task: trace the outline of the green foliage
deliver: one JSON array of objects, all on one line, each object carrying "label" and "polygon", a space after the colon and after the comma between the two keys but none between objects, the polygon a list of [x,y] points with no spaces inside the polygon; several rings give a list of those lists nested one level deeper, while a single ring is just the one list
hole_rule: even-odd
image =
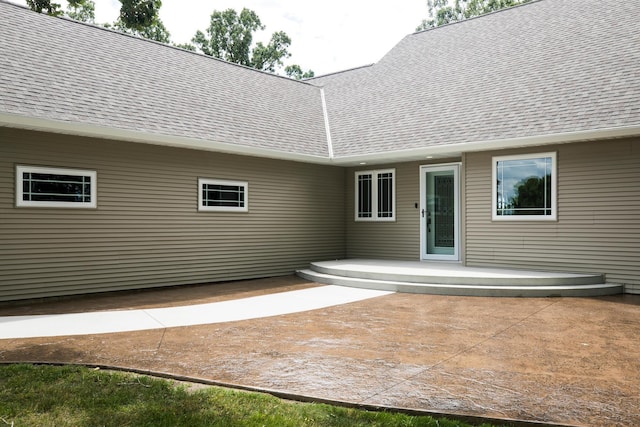
[{"label": "green foliage", "polygon": [[59,11],[61,5],[57,3],[52,3],[51,0],[25,0],[29,8],[34,11],[40,13],[44,12],[52,16],[59,16],[63,15],[63,11]]},{"label": "green foliage", "polygon": [[251,62],[250,55],[254,32],[265,28],[260,19],[254,11],[244,8],[239,15],[234,9],[228,9],[222,12],[214,10],[211,16],[209,28],[206,30],[208,37],[198,29],[192,41],[200,51],[207,55],[244,65],[250,66]]},{"label": "green foliage", "polygon": [[284,70],[286,75],[291,78],[298,80],[314,77],[315,75],[314,71],[310,70],[304,72],[301,67],[296,64],[286,66]]},{"label": "green foliage", "polygon": [[290,46],[291,40],[285,32],[280,31],[273,34],[269,42],[266,46],[261,42],[257,43],[253,50],[253,55],[251,59],[251,66],[254,68],[275,73],[277,67],[283,65],[282,59],[290,57],[291,55],[288,51],[288,47]]},{"label": "green foliage", "polygon": [[261,70],[272,72],[283,65],[283,59],[291,56],[288,50],[291,43],[290,37],[283,31],[273,33],[267,46],[260,42],[253,46],[253,34],[257,31],[266,29],[259,17],[254,11],[244,8],[239,14],[233,9],[228,9],[222,12],[214,10],[211,16],[209,28],[206,29],[206,34],[198,30],[192,40],[196,47],[204,54]]},{"label": "green foliage", "polygon": [[150,26],[137,29],[128,28],[119,18],[113,25],[112,28],[125,33],[139,37],[157,41],[163,43],[170,43],[170,34],[162,22],[159,20]]},{"label": "green foliage", "polygon": [[126,28],[139,31],[154,24],[158,18],[159,10],[162,4],[161,0],[120,0],[121,4],[119,19]]},{"label": "green foliage", "polygon": [[63,367],[20,365],[0,365],[0,424],[14,425],[45,426],[61,425],[140,426],[316,426],[420,426],[464,427],[469,425],[451,420],[384,412],[371,412],[319,404],[303,404],[287,402],[268,395],[230,390],[217,387],[195,390],[164,380],[124,373],[110,372],[70,366]]},{"label": "green foliage", "polygon": [[161,0],[120,0],[121,4],[120,14],[118,20],[113,24],[113,28],[136,36],[164,43],[170,43],[170,34],[159,17],[159,11],[162,4]]},{"label": "green foliage", "polygon": [[424,20],[415,30],[418,31],[434,28],[438,26],[460,21],[520,4],[527,2],[531,0],[427,0],[429,18]]},{"label": "green foliage", "polygon": [[66,15],[70,18],[79,21],[90,23],[95,23],[95,2],[92,0],[68,0],[68,5]]}]

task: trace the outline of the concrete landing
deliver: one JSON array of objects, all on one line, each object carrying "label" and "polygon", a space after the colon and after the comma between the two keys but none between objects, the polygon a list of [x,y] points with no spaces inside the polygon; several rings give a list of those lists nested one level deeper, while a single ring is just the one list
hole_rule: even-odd
[{"label": "concrete landing", "polygon": [[606,283],[602,274],[583,274],[472,267],[466,267],[456,263],[415,262],[405,261],[352,259],[320,262],[313,262],[308,269],[297,271],[299,276],[319,283],[397,292],[460,296],[509,297],[599,296],[623,293],[622,285]]}]

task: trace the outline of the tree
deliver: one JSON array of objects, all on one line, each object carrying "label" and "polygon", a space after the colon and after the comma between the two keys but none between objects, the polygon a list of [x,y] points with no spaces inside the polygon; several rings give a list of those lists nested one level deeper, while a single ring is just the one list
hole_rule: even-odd
[{"label": "tree", "polygon": [[66,15],[70,18],[79,21],[90,23],[95,23],[95,2],[92,0],[68,0],[68,5]]},{"label": "tree", "polygon": [[[239,14],[233,9],[228,9],[222,12],[214,10],[211,16],[209,28],[206,30],[206,34],[198,30],[192,40],[196,47],[204,54],[268,72],[274,72],[284,65],[283,60],[291,56],[288,50],[291,43],[290,37],[283,31],[273,33],[268,44],[260,42],[253,45],[253,34],[257,31],[266,29],[259,17],[254,11],[244,8]],[[304,74],[298,65],[301,74]],[[292,73],[297,70],[292,69]],[[190,48],[183,45],[184,48]]]},{"label": "tree", "polygon": [[288,77],[293,78],[297,80],[314,77],[315,73],[312,70],[304,71],[302,69],[299,65],[295,64],[291,65],[285,67],[285,73]]},{"label": "tree", "polygon": [[62,6],[57,3],[51,3],[51,0],[26,0],[28,7],[32,10],[36,12],[41,13],[45,12],[49,15],[54,16],[58,16],[63,15],[63,11],[58,10]]},{"label": "tree", "polygon": [[283,31],[280,31],[273,34],[269,42],[266,46],[261,42],[257,43],[253,50],[253,54],[251,60],[251,66],[254,68],[275,73],[277,67],[283,65],[282,59],[290,57],[291,55],[288,51],[291,41],[290,37]]},{"label": "tree", "polygon": [[112,28],[125,33],[130,34],[135,36],[152,40],[167,44],[170,43],[170,34],[164,25],[159,19],[151,25],[146,27],[140,27],[140,29],[135,29],[127,27],[125,23],[119,19],[111,25],[108,24],[104,25],[108,28]]},{"label": "tree", "polygon": [[120,0],[121,4],[120,14],[117,20],[113,25],[114,28],[123,32],[164,43],[170,43],[170,34],[159,17],[159,10],[162,4],[162,0]]},{"label": "tree", "polygon": [[545,215],[544,208],[551,205],[551,174],[543,177],[532,176],[521,180],[514,187],[514,194],[509,201],[509,208],[518,210],[520,215]]},{"label": "tree", "polygon": [[210,20],[210,25],[207,30],[208,37],[198,29],[192,41],[204,54],[247,66],[251,66],[251,48],[254,32],[266,28],[262,24],[259,17],[254,11],[244,8],[239,15],[234,9],[228,9],[222,12],[213,10]]},{"label": "tree", "polygon": [[140,31],[147,27],[153,25],[158,18],[160,8],[162,4],[162,0],[120,0],[121,4],[119,19],[127,28]]},{"label": "tree", "polygon": [[456,22],[520,4],[528,2],[531,0],[428,0],[427,3],[429,15],[429,19],[424,19],[420,25],[415,30],[420,31],[446,24]]}]

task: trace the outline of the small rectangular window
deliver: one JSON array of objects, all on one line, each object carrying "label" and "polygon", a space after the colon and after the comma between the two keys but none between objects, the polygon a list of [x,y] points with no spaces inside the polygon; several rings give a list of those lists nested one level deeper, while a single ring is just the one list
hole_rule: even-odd
[{"label": "small rectangular window", "polygon": [[356,186],[355,190],[356,204],[356,210],[355,221],[395,221],[395,192],[394,169],[387,170],[366,171],[356,172]]},{"label": "small rectangular window", "polygon": [[493,157],[493,220],[555,220],[557,215],[556,190],[556,153],[537,154]]},{"label": "small rectangular window", "polygon": [[358,197],[357,198],[357,218],[371,218],[373,214],[372,197],[372,174],[363,173],[358,175],[357,190]]},{"label": "small rectangular window", "polygon": [[96,199],[97,175],[96,171],[29,166],[16,166],[16,207],[31,207],[96,208]]},{"label": "small rectangular window", "polygon": [[234,181],[203,179],[199,179],[199,210],[204,211],[229,211],[244,212],[248,211],[248,183]]},{"label": "small rectangular window", "polygon": [[378,173],[378,209],[377,213],[379,218],[392,218],[394,213],[393,206],[393,199],[394,195],[393,186],[393,172]]}]

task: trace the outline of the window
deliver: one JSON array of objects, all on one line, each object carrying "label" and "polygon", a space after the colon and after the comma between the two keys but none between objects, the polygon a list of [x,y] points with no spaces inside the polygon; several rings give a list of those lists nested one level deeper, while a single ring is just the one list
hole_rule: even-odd
[{"label": "window", "polygon": [[97,176],[96,171],[28,166],[16,166],[16,206],[21,207],[96,208],[96,194]]},{"label": "window", "polygon": [[395,221],[395,192],[394,169],[366,171],[356,172],[355,177],[355,191],[356,221]]},{"label": "window", "polygon": [[493,220],[555,220],[557,215],[556,190],[556,152],[526,155],[493,157]]},{"label": "window", "polygon": [[203,179],[199,179],[199,210],[204,211],[225,211],[248,212],[248,183],[234,181]]}]

